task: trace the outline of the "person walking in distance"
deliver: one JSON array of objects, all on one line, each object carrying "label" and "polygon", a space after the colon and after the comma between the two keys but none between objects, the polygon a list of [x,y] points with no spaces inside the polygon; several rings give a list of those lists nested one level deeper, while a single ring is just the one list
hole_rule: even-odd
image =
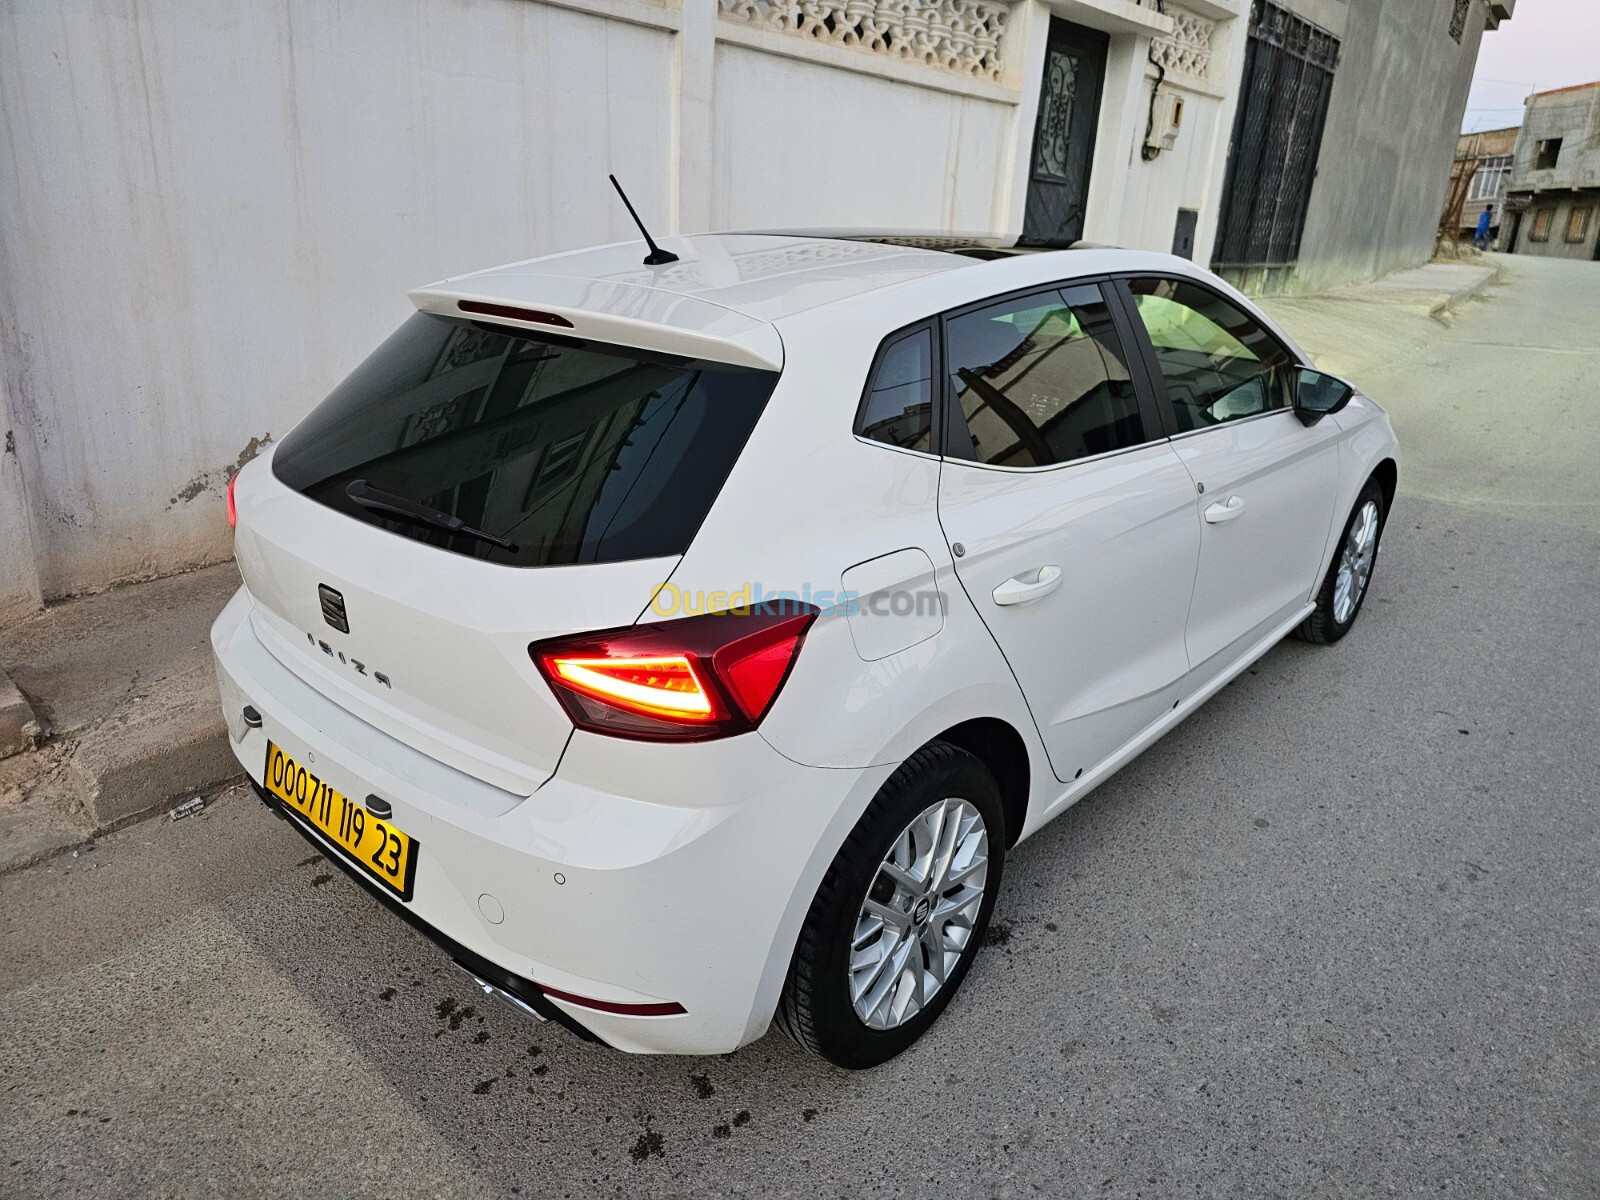
[{"label": "person walking in distance", "polygon": [[1490,230],[1493,217],[1493,205],[1487,205],[1478,220],[1474,240],[1474,247],[1480,251],[1488,249],[1491,239]]}]

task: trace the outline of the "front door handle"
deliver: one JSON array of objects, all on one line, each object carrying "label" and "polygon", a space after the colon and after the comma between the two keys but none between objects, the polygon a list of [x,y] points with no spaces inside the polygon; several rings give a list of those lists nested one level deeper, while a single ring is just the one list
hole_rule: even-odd
[{"label": "front door handle", "polygon": [[1233,520],[1242,514],[1246,506],[1245,501],[1241,496],[1233,495],[1225,503],[1221,502],[1211,504],[1204,511],[1204,518],[1206,522],[1216,524]]},{"label": "front door handle", "polygon": [[1028,603],[1039,599],[1059,588],[1063,578],[1062,570],[1058,566],[1047,565],[1013,577],[994,588],[993,597],[997,605],[1007,606]]}]

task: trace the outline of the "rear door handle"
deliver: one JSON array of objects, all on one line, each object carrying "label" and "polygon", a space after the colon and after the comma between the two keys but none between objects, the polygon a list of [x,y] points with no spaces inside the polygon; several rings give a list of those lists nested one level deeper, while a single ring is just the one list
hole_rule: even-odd
[{"label": "rear door handle", "polygon": [[1046,565],[1010,578],[994,588],[993,597],[997,605],[1007,606],[1028,603],[1039,599],[1059,588],[1063,578],[1062,570],[1058,566]]},{"label": "rear door handle", "polygon": [[1205,521],[1213,524],[1226,522],[1236,518],[1242,514],[1246,506],[1245,500],[1241,496],[1233,495],[1225,503],[1221,502],[1213,503],[1206,508],[1203,513]]}]

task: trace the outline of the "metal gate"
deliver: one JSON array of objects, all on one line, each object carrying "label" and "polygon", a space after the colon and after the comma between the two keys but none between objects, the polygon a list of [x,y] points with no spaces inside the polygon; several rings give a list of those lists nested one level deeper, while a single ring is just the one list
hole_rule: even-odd
[{"label": "metal gate", "polygon": [[1240,100],[1234,129],[1213,266],[1233,269],[1286,267],[1293,264],[1298,256],[1340,45],[1335,37],[1267,0],[1253,0]]}]

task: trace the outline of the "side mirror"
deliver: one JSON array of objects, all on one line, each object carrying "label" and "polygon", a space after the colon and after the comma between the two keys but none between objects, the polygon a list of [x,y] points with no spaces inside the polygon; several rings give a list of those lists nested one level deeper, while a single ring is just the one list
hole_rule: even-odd
[{"label": "side mirror", "polygon": [[1298,373],[1294,410],[1304,425],[1311,426],[1325,416],[1338,411],[1346,405],[1354,394],[1353,386],[1334,376],[1308,368],[1301,368]]}]

